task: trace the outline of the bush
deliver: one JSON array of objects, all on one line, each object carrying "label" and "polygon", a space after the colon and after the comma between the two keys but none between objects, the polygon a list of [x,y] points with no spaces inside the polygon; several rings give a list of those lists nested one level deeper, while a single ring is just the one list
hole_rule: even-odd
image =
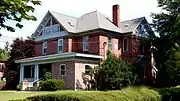
[{"label": "bush", "polygon": [[46,72],[44,76],[45,78],[46,79],[44,80],[53,79],[52,76],[53,75],[49,72]]},{"label": "bush", "polygon": [[40,96],[36,96],[27,98],[28,99],[31,101],[80,101],[78,98],[64,95],[61,96],[57,95],[53,94],[55,95],[47,95],[43,96],[45,95]]},{"label": "bush", "polygon": [[97,70],[96,75],[96,79],[98,87],[98,89],[103,90],[119,90],[132,84],[134,84],[137,78],[136,69],[134,66],[129,63],[125,61],[120,58],[115,57],[117,56],[112,56],[110,52],[109,51],[108,57]]},{"label": "bush", "polygon": [[59,79],[47,79],[49,80],[41,81],[40,84],[40,90],[43,91],[51,91],[62,90],[64,87],[64,81]]}]

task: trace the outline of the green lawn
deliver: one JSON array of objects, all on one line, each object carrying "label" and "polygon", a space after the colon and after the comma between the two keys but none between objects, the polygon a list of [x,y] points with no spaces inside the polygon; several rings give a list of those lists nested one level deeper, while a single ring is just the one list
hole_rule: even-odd
[{"label": "green lawn", "polygon": [[0,91],[0,101],[8,101],[14,99],[22,99],[27,97],[37,95],[44,94],[55,93],[53,92],[28,92],[14,91]]},{"label": "green lawn", "polygon": [[[148,89],[149,88],[143,87],[138,88],[134,87],[136,88],[130,88],[124,89],[120,91],[73,91],[65,90],[53,92],[29,92],[13,91],[15,92],[9,91],[0,91],[0,101],[6,101],[14,99],[23,99],[28,97],[31,96],[44,94],[48,94],[61,95],[59,96],[65,95],[73,97],[77,97],[77,98],[82,100],[82,101],[86,100],[84,101],[119,101],[121,99],[123,101],[127,101],[129,98],[138,100],[139,101],[143,101],[137,99],[146,99],[146,97],[158,98],[158,93],[156,91]],[[150,100],[145,100],[148,101]]]}]

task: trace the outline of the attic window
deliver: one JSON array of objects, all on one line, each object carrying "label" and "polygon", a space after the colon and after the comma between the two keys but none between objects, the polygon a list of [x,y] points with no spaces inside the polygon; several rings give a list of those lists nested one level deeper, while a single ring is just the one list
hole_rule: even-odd
[{"label": "attic window", "polygon": [[68,22],[69,25],[73,27],[75,26],[70,22]]},{"label": "attic window", "polygon": [[128,27],[129,25],[130,24],[125,24],[124,27]]}]

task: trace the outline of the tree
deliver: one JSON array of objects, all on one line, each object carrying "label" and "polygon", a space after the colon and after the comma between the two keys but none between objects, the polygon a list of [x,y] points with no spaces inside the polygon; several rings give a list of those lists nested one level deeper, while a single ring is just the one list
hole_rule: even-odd
[{"label": "tree", "polygon": [[11,20],[16,21],[16,27],[22,28],[23,26],[23,25],[19,23],[23,21],[21,20],[30,20],[35,21],[37,20],[36,17],[28,13],[31,13],[35,11],[36,10],[32,7],[35,5],[41,5],[41,4],[40,0],[0,0],[0,28],[5,28],[9,31],[15,32],[15,28],[14,28],[10,25],[5,24],[6,21]]},{"label": "tree", "polygon": [[129,63],[124,61],[120,58],[118,58],[114,56],[109,52],[108,54],[108,58],[101,64],[96,73],[96,77],[94,78],[98,79],[95,81],[97,81],[98,89],[103,90],[118,90],[122,88],[130,85],[135,83],[137,76],[136,72],[134,71],[136,70],[134,66]]},{"label": "tree", "polygon": [[157,67],[159,71],[157,76],[157,80],[156,84],[161,87],[168,86],[173,86],[171,77],[172,79],[177,74],[174,74],[175,72],[177,73],[178,67],[173,63],[175,63],[179,60],[175,60],[171,57],[175,55],[173,55],[175,50],[173,50],[174,45],[175,43],[179,44],[180,42],[180,28],[179,30],[180,22],[180,0],[158,0],[159,7],[162,8],[163,12],[158,14],[152,14],[153,20],[153,26],[156,32],[159,33],[160,37],[157,37],[153,40],[152,41],[153,45],[158,49],[155,53],[156,67]]},{"label": "tree", "polygon": [[19,80],[19,65],[14,62],[15,60],[25,58],[33,57],[35,54],[35,41],[31,40],[32,39],[23,40],[22,38],[20,39],[21,38],[16,38],[11,45],[10,54],[10,56],[7,63],[6,68],[5,74],[6,80],[6,82],[8,89],[16,89],[17,84],[18,86]]}]

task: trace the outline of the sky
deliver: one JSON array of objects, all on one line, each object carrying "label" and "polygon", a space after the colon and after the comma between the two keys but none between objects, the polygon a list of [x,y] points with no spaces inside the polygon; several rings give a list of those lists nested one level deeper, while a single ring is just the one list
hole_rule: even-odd
[{"label": "sky", "polygon": [[[35,12],[32,14],[35,15],[37,17],[37,21],[22,21],[22,24],[25,26],[21,29],[18,28],[17,27],[15,32],[10,32],[4,29],[0,29],[0,34],[1,32],[2,36],[0,39],[0,47],[3,48],[6,41],[9,41],[10,45],[11,44],[13,39],[19,37],[21,37],[26,38],[26,37],[31,35],[36,29],[39,24],[40,23],[47,12],[48,10],[57,12],[72,16],[77,17],[78,17],[86,13],[88,13],[96,10],[110,17],[111,19],[112,15],[112,5],[117,4],[121,5],[120,6],[120,20],[122,21],[145,16],[148,21],[148,22],[152,22],[152,18],[150,16],[151,13],[157,13],[161,11],[161,9],[157,7],[157,0],[40,0],[42,1],[42,5],[38,6],[35,6]],[[12,21],[7,21],[6,24],[13,25],[15,25],[16,24]]]}]

